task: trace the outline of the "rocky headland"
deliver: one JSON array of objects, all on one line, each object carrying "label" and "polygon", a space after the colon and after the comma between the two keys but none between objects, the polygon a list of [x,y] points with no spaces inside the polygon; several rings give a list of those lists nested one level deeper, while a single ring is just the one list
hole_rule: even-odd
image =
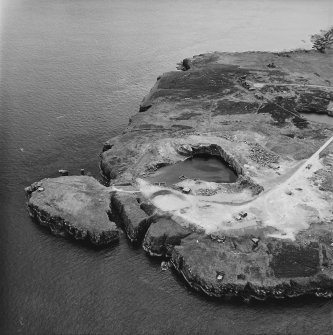
[{"label": "rocky headland", "polygon": [[77,240],[87,241],[96,245],[107,245],[116,241],[119,239],[119,231],[115,223],[110,220],[111,213],[110,204],[111,195],[109,189],[101,184],[93,178],[88,176],[66,176],[68,177],[50,178],[44,179],[29,186],[25,190],[28,201],[28,211],[30,216],[38,223],[50,229],[53,234],[72,237]]},{"label": "rocky headland", "polygon": [[[322,53],[313,50],[276,53],[262,52],[228,53],[212,53],[195,56],[182,62],[178,71],[168,72],[158,77],[156,84],[143,100],[138,113],[133,116],[124,132],[104,144],[100,165],[103,176],[110,182],[108,188],[87,177],[64,177],[44,180],[26,189],[30,216],[56,233],[64,233],[96,243],[107,244],[118,238],[118,229],[112,221],[117,222],[133,243],[139,243],[152,256],[169,257],[174,268],[192,288],[214,297],[237,296],[247,299],[285,298],[309,294],[324,297],[333,297],[333,126],[304,119],[305,112],[333,114],[332,50]],[[237,177],[234,182],[214,182],[179,174],[179,181],[170,185],[163,180],[163,168],[198,156],[213,157],[223,161]]]}]

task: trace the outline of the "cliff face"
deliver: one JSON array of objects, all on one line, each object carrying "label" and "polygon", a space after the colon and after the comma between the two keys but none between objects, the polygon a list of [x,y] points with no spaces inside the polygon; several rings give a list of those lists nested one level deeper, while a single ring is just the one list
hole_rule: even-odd
[{"label": "cliff face", "polygon": [[[331,51],[324,55],[314,51],[284,53],[215,53],[197,56],[183,61],[180,67],[183,71],[176,71],[163,74],[143,101],[139,113],[133,116],[123,134],[106,142],[101,157],[101,169],[119,196],[125,191],[123,185],[132,185],[137,193],[133,200],[140,204],[142,210],[149,208],[151,216],[150,224],[145,226],[144,249],[152,255],[169,256],[175,269],[184,277],[191,287],[212,296],[236,295],[244,298],[291,297],[306,294],[331,297],[333,293],[333,187],[332,161],[333,153],[333,128],[328,125],[307,121],[302,114],[309,112],[330,114],[333,98],[331,58]],[[146,179],[162,167],[202,153],[223,159],[238,175],[237,182],[229,184],[207,182],[183,177],[171,188],[161,184],[151,185]]]}]

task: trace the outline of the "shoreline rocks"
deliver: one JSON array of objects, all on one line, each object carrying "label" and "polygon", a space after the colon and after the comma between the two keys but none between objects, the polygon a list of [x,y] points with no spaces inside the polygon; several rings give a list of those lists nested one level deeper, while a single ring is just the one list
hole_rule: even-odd
[{"label": "shoreline rocks", "polygon": [[119,216],[122,225],[129,239],[133,242],[141,242],[145,235],[153,219],[153,216],[148,216],[145,211],[141,207],[136,194],[120,192],[114,192],[111,197],[111,205],[113,209]]},{"label": "shoreline rocks", "polygon": [[119,231],[114,222],[110,221],[111,210],[110,207],[110,195],[108,189],[100,184],[98,181],[91,177],[85,176],[66,176],[57,178],[45,179],[33,184],[25,189],[27,200],[27,206],[29,214],[37,223],[48,228],[54,235],[67,236],[79,240],[87,241],[98,246],[105,246],[119,240]]},{"label": "shoreline rocks", "polygon": [[333,279],[328,269],[327,258],[332,259],[332,254],[328,257],[322,257],[324,249],[324,255],[329,246],[315,242],[306,243],[298,242],[291,243],[275,239],[267,239],[256,244],[249,237],[235,238],[227,237],[221,244],[201,236],[190,236],[182,241],[181,246],[176,246],[173,251],[171,261],[174,267],[192,288],[213,297],[237,296],[247,300],[251,299],[264,300],[268,298],[276,298],[297,297],[303,295],[315,295],[319,297],[333,297]]},{"label": "shoreline rocks", "polygon": [[143,249],[152,256],[167,257],[171,257],[172,252],[175,246],[181,244],[181,240],[186,237],[192,233],[190,229],[183,227],[170,218],[161,216],[155,219],[154,220],[147,231],[143,243]]}]

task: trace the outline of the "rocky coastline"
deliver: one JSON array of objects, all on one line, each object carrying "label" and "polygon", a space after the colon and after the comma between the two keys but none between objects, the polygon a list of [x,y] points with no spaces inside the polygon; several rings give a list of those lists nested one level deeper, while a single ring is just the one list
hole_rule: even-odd
[{"label": "rocky coastline", "polygon": [[[333,297],[333,126],[309,121],[303,115],[308,112],[332,114],[333,99],[331,49],[324,54],[313,50],[276,53],[263,52],[223,53],[217,52],[195,56],[182,62],[178,71],[169,72],[159,76],[155,85],[143,100],[138,113],[133,116],[124,132],[104,144],[100,162],[101,174],[110,182],[107,188],[92,178],[84,176],[72,176],[41,180],[26,189],[29,214],[39,223],[50,228],[53,233],[69,235],[77,239],[86,239],[95,244],[107,245],[119,239],[119,228],[123,228],[131,242],[140,244],[150,256],[169,258],[173,267],[192,288],[214,297],[236,296],[248,300],[252,298],[260,300],[311,295],[322,297]],[[235,183],[219,183],[179,176],[179,182],[170,187],[162,183],[149,183],[149,176],[157,173],[164,167],[200,155],[218,157],[238,176]]]}]

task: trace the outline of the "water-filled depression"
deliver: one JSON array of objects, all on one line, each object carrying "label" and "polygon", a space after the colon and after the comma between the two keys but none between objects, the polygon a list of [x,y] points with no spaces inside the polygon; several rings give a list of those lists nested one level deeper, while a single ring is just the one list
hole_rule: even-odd
[{"label": "water-filled depression", "polygon": [[225,183],[231,183],[236,181],[237,177],[236,173],[219,157],[208,155],[196,155],[192,157],[174,164],[162,167],[152,174],[147,179],[154,184],[155,182],[164,183],[167,185],[175,184],[186,178],[193,179],[197,179],[210,182]]}]

